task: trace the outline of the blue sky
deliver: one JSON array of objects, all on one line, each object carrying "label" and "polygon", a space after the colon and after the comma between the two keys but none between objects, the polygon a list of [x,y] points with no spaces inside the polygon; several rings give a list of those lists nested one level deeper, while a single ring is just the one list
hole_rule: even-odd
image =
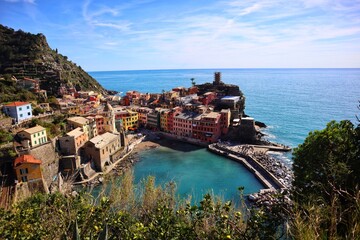
[{"label": "blue sky", "polygon": [[334,67],[360,67],[360,0],[195,0],[112,0],[99,1],[83,0],[0,0],[0,23],[9,27],[33,33],[43,33],[52,47],[88,71],[113,70],[216,68],[283,68]]}]

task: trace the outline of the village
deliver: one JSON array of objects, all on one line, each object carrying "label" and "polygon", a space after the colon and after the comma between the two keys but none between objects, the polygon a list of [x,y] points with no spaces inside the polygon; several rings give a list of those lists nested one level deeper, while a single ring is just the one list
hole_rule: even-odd
[{"label": "village", "polygon": [[[238,140],[250,143],[256,142],[258,132],[253,118],[243,116],[242,102],[245,100],[237,86],[225,84],[221,81],[221,72],[215,72],[213,84],[194,85],[188,88],[182,87],[176,87],[169,91],[160,93],[142,93],[135,91],[128,91],[125,96],[112,95],[104,96],[93,91],[80,91],[64,86],[59,89],[59,96],[56,100],[56,109],[51,108],[49,103],[37,103],[38,107],[44,109],[43,113],[37,116],[33,116],[32,104],[28,102],[13,102],[6,104],[2,107],[3,113],[12,118],[13,128],[22,130],[17,131],[12,145],[17,157],[7,166],[7,178],[2,178],[2,188],[3,199],[21,199],[36,191],[46,192],[58,190],[66,191],[64,181],[71,179],[71,184],[85,183],[93,179],[101,173],[109,172],[115,165],[128,156],[137,143],[146,137],[141,132],[142,128],[155,133],[160,137],[187,142],[205,147],[223,140]],[[28,128],[23,128],[36,117],[48,117],[58,113],[69,116],[66,120],[65,130],[63,134],[51,138],[44,126],[38,125]],[[20,81],[22,85],[45,96],[47,91],[40,90],[36,80],[24,78]],[[11,171],[10,167],[16,175],[11,179]]]}]

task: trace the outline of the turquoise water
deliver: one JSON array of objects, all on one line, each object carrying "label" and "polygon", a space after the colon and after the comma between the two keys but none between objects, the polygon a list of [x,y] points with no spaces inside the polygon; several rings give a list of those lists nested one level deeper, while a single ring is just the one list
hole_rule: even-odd
[{"label": "turquoise water", "polygon": [[197,201],[201,200],[201,196],[207,192],[211,192],[228,200],[236,200],[236,197],[239,196],[238,187],[245,186],[244,193],[247,194],[259,191],[263,186],[246,168],[236,162],[220,156],[215,155],[202,148],[196,148],[189,144],[186,151],[180,153],[176,150],[164,147],[153,149],[140,153],[140,161],[134,166],[135,182],[138,182],[150,175],[156,176],[156,183],[164,185],[166,183],[172,181],[176,182],[179,196],[186,199],[189,195],[193,196],[193,200]]},{"label": "turquoise water", "polygon": [[[137,90],[141,92],[159,92],[163,90],[169,90],[176,86],[190,87],[191,83],[190,79],[195,78],[196,83],[212,82],[214,71],[221,71],[223,82],[239,85],[246,97],[246,113],[267,124],[269,127],[264,131],[270,140],[294,147],[303,142],[309,131],[324,128],[329,121],[347,119],[356,122],[355,114],[360,115],[357,104],[360,99],[360,69],[204,69],[202,70],[155,70],[131,71],[90,72],[90,74],[102,84],[105,88],[123,92],[130,90]],[[233,183],[232,179],[227,177],[221,163],[217,173],[208,173],[226,181],[224,185],[210,184],[206,186],[201,185],[204,181],[197,178],[199,172],[206,171],[210,166],[196,171],[191,168],[186,171],[181,171],[182,164],[175,165],[173,160],[174,156],[181,156],[186,162],[188,157],[182,152],[175,152],[172,157],[167,158],[165,153],[156,151],[144,153],[143,160],[135,166],[135,176],[143,176],[147,173],[155,175],[159,182],[170,179],[176,175],[170,175],[170,171],[179,171],[183,174],[188,174],[194,178],[179,178],[180,184],[179,191],[185,194],[193,188],[197,191],[204,191],[211,185],[215,192],[224,189],[230,189]],[[291,154],[275,155],[286,163],[291,165]],[[196,162],[196,157],[189,160],[190,163]],[[220,163],[226,162],[217,156],[213,158],[220,159]],[[164,155],[164,161],[157,160]],[[156,163],[158,167],[154,168],[151,166]],[[249,187],[256,181],[248,183]],[[188,183],[192,187],[187,187]]]}]

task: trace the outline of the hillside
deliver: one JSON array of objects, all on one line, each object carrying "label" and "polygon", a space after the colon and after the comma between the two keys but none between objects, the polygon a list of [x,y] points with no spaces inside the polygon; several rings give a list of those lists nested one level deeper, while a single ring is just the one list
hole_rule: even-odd
[{"label": "hillside", "polygon": [[36,34],[27,33],[21,30],[16,31],[0,24],[0,75],[14,76],[19,79],[26,77],[40,80],[40,88],[47,90],[49,95],[57,95],[61,85],[69,88],[74,87],[78,90],[93,90],[102,93],[106,93],[106,90],[93,78],[88,74],[79,66],[68,60],[68,58],[58,53],[57,49],[54,50],[49,47],[46,38],[43,34]]}]

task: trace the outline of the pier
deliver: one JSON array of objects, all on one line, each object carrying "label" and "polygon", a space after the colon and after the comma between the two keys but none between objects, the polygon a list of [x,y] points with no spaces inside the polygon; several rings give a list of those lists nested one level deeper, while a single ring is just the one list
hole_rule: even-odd
[{"label": "pier", "polygon": [[[268,146],[246,145],[240,145],[245,151],[236,151],[231,147],[223,144],[215,143],[208,146],[208,150],[219,155],[221,155],[238,162],[244,165],[249,171],[253,173],[258,180],[263,184],[266,189],[275,190],[285,189],[288,188],[292,180],[292,176],[290,170],[285,167],[280,165],[278,169],[271,169],[277,171],[270,171],[269,166],[265,166],[259,162],[257,156],[260,155],[255,153],[254,148],[258,148],[263,149],[266,151],[270,150],[274,151],[274,148],[268,148]],[[277,166],[280,164],[276,162],[275,165]],[[279,170],[281,168],[282,172]],[[263,155],[266,153],[262,153]],[[280,176],[284,178],[280,178]]]}]

